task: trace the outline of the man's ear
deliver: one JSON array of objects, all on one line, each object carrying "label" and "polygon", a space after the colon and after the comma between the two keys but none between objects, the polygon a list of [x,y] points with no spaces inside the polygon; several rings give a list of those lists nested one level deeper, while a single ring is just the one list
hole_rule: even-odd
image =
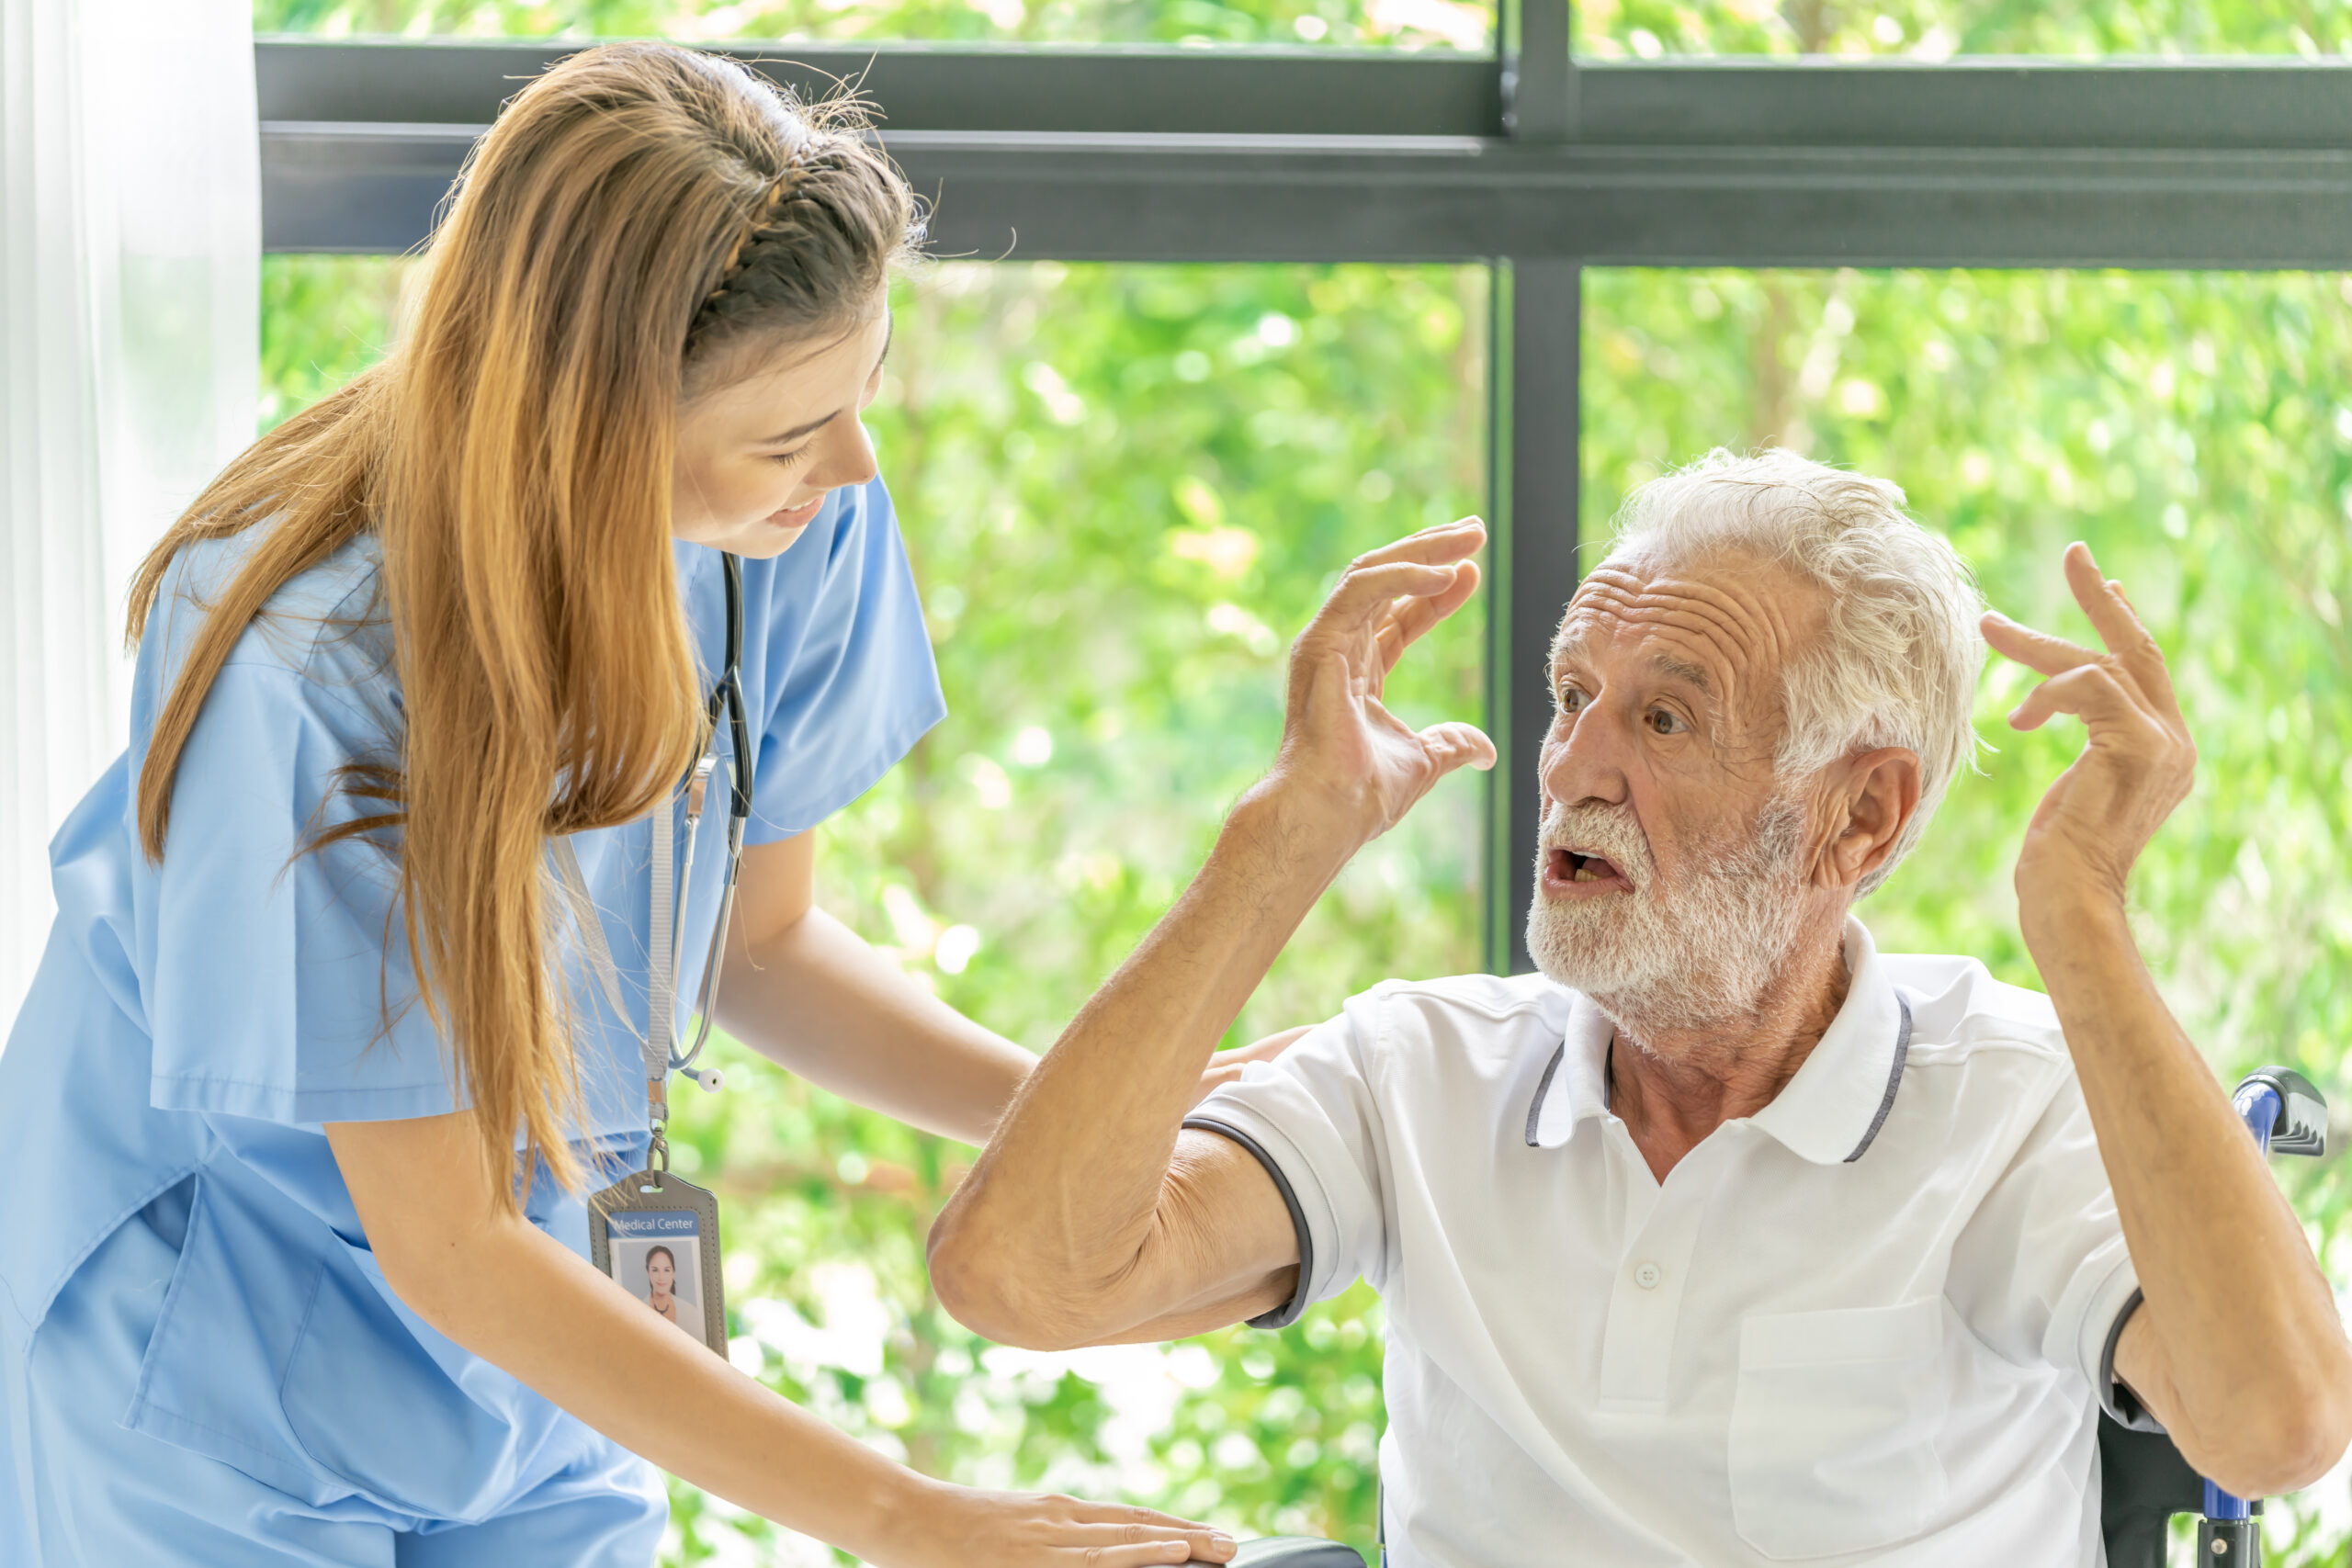
[{"label": "man's ear", "polygon": [[1833,797],[1843,808],[1841,824],[1822,854],[1819,873],[1833,886],[1853,887],[1884,863],[1918,807],[1922,787],[1922,769],[1917,753],[1905,748],[1889,747],[1863,753],[1845,761],[1843,784]]}]

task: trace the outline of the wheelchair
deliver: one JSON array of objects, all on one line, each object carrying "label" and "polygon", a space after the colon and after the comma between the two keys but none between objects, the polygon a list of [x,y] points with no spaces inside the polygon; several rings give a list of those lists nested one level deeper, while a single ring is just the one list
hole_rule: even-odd
[{"label": "wheelchair", "polygon": [[[2109,1568],[2165,1568],[2171,1521],[2176,1515],[2194,1515],[2199,1520],[2196,1562],[2222,1568],[2260,1568],[2260,1501],[2234,1498],[2198,1475],[2165,1435],[2130,1430],[2101,1413],[2098,1436],[2102,1474],[2101,1522]],[[2324,1098],[2309,1081],[2289,1068],[2264,1066],[2240,1082],[2232,1102],[2266,1154],[2316,1156],[2324,1153],[2327,1110]],[[1354,1550],[1325,1539],[1277,1536],[1240,1543],[1232,1568],[1364,1568]]]}]

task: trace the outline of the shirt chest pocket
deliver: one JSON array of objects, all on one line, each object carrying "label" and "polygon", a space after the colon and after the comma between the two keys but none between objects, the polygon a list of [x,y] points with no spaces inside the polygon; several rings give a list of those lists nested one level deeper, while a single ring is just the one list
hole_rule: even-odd
[{"label": "shirt chest pocket", "polygon": [[1778,1560],[1830,1556],[1875,1550],[1919,1534],[1940,1511],[1948,1483],[1936,1444],[1951,1396],[1944,1358],[1945,1310],[1941,1298],[1926,1297],[1895,1306],[1750,1316],[1741,1324],[1739,1371],[1730,1427],[1728,1466],[1735,1524],[1741,1537],[1767,1558]]}]

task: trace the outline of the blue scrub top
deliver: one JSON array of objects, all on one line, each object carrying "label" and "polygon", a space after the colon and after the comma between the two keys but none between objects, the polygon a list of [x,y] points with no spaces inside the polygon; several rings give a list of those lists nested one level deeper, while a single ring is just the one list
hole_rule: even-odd
[{"label": "blue scrub top", "polygon": [[[161,865],[139,850],[135,791],[153,723],[211,595],[252,547],[254,532],[190,546],[175,560],[139,653],[129,748],[77,807],[51,847],[59,917],[0,1065],[12,1190],[0,1209],[0,1342],[17,1354],[82,1261],[129,1216],[193,1178],[185,1240],[125,1424],[209,1456],[314,1505],[356,1499],[420,1521],[488,1518],[562,1454],[601,1438],[409,1313],[384,1284],[324,1138],[323,1122],[413,1118],[452,1111],[450,1060],[414,990],[384,836],[304,853],[311,833],[368,810],[334,786],[338,767],[388,758],[401,718],[372,536],[361,536],[284,586],[220,671],[183,753]],[[758,750],[749,843],[806,831],[874,784],[945,711],[920,606],[887,492],[879,481],[838,492],[782,557],[744,562],[743,695]],[[571,935],[561,944],[587,1108],[575,1144],[583,1155],[633,1160],[645,1147],[644,1077],[635,1030],[645,1025],[650,831],[649,819],[573,840],[621,974],[630,1028],[615,1018]],[[695,994],[717,912],[723,863],[723,806],[706,820],[685,902],[680,1021]],[[717,552],[684,543],[673,547],[680,590],[707,682],[724,663],[723,578]],[[533,1223],[585,1254],[585,1209],[539,1173],[525,1206]]]}]

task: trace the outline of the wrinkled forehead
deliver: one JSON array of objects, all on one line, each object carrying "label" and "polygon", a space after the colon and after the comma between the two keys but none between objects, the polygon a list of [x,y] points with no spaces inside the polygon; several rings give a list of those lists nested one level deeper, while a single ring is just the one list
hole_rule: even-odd
[{"label": "wrinkled forehead", "polygon": [[1672,563],[1636,549],[1614,553],[1583,579],[1570,603],[1552,648],[1555,670],[1577,664],[1597,667],[1645,666],[1722,701],[1769,682],[1821,630],[1826,615],[1820,590],[1777,562],[1741,553]]}]

